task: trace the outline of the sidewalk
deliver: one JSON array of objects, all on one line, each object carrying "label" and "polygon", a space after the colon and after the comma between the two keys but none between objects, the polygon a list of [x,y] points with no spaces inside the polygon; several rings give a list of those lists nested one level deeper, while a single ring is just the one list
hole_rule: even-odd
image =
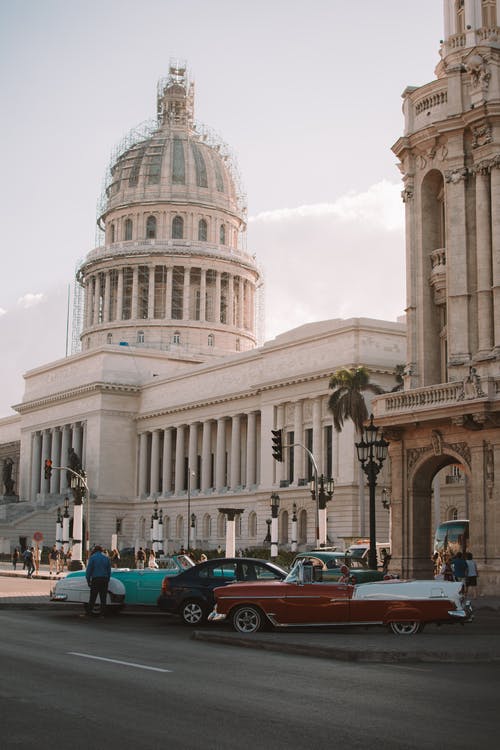
[{"label": "sidewalk", "polygon": [[[458,624],[441,626],[428,625],[423,633],[409,637],[392,635],[382,627],[343,627],[323,629],[274,630],[246,636],[235,633],[227,626],[211,626],[192,632],[191,639],[205,642],[245,648],[252,648],[334,660],[380,663],[428,663],[432,662],[449,663],[500,662],[500,597],[485,597],[472,602],[475,616],[474,621],[463,626]],[[56,576],[49,576],[48,567],[42,565],[37,578],[27,579],[21,565],[15,573],[10,564],[0,562],[0,613],[3,607],[19,609],[45,609],[56,612],[58,606],[50,602],[49,593]],[[63,606],[65,611],[74,606],[69,604]],[[82,605],[75,605],[78,610]]]}]

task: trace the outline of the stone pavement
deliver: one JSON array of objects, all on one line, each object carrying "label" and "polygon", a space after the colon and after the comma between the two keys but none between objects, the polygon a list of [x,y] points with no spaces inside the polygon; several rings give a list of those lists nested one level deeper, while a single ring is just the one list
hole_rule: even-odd
[{"label": "stone pavement", "polygon": [[[427,625],[423,633],[409,637],[394,635],[381,627],[345,627],[321,629],[274,630],[252,635],[240,635],[230,630],[228,626],[214,625],[192,632],[192,639],[224,645],[267,650],[336,660],[381,663],[417,663],[440,662],[445,663],[500,662],[500,597],[478,598],[472,602],[475,615],[474,621],[463,626],[457,624],[446,626]],[[28,580],[21,564],[15,573],[10,564],[0,562],[0,608],[45,609],[56,611],[59,606],[65,610],[75,607],[79,609],[82,605],[54,605],[48,598],[54,576],[49,576],[48,566],[41,566],[38,577]]]}]

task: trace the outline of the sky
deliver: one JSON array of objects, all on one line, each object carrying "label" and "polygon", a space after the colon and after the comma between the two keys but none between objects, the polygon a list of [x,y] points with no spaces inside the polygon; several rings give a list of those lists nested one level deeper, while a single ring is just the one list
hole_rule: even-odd
[{"label": "sky", "polygon": [[265,280],[265,340],[311,321],[362,316],[395,321],[405,309],[405,257],[401,176],[391,147],[403,131],[401,92],[409,85],[421,85],[433,79],[443,25],[441,0],[237,0],[0,0],[0,139],[2,174],[0,191],[1,253],[0,290],[0,344],[3,360],[0,394],[0,417],[13,414],[11,406],[21,402],[24,389],[23,372],[66,355],[68,295],[72,290],[76,267],[96,244],[96,208],[112,150],[129,130],[155,115],[157,80],[167,74],[171,58],[185,60],[195,84],[195,118],[218,132],[236,156],[248,200],[248,250],[256,254]]}]

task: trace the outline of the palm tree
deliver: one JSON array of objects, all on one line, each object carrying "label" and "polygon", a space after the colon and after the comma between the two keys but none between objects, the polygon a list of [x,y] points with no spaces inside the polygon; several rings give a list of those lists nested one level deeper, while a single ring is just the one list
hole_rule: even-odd
[{"label": "palm tree", "polygon": [[332,412],[335,431],[341,432],[346,419],[352,420],[358,433],[362,433],[363,425],[369,416],[363,393],[366,389],[377,394],[384,393],[383,389],[376,384],[370,382],[370,376],[367,368],[362,366],[350,369],[344,368],[340,369],[331,376],[329,386],[333,391],[328,400],[328,408]]}]

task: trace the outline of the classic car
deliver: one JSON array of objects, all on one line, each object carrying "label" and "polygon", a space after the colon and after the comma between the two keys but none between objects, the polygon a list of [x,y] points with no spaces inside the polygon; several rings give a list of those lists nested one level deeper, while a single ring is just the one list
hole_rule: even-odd
[{"label": "classic car", "polygon": [[345,552],[333,551],[321,549],[298,553],[294,559],[291,568],[300,560],[304,561],[309,561],[314,567],[317,578],[325,582],[333,582],[337,581],[342,577],[341,566],[346,565],[349,569],[353,583],[363,583],[373,581],[379,581],[384,579],[385,575],[382,570],[374,570],[369,567],[365,558],[352,556]]},{"label": "classic car", "polygon": [[255,633],[267,625],[277,627],[304,627],[362,625],[385,625],[395,634],[408,635],[420,632],[426,623],[439,623],[466,622],[472,619],[470,603],[465,600],[464,585],[458,582],[430,581],[402,581],[395,579],[355,585],[341,583],[319,582],[314,580],[313,567],[298,563],[284,581],[253,584],[236,583],[226,587],[214,589],[216,605],[208,619],[212,622],[229,620],[236,631],[242,633]]},{"label": "classic car", "polygon": [[167,578],[163,581],[161,594],[158,600],[158,606],[162,611],[180,616],[185,624],[194,626],[203,624],[214,605],[213,590],[217,587],[239,581],[251,582],[274,581],[281,581],[288,575],[282,568],[269,561],[250,558],[216,558],[199,564],[174,578]]},{"label": "classic car", "polygon": [[[164,561],[165,567],[158,569],[136,569],[120,568],[112,570],[108,591],[108,607],[117,610],[121,609],[125,605],[135,606],[140,605],[155,606],[165,577],[178,575],[185,570],[195,567],[195,564],[188,555],[175,555]],[[89,598],[89,589],[85,576],[85,570],[69,572],[65,577],[58,580],[53,587],[50,594],[51,600],[55,602],[79,602],[86,606]]]}]

